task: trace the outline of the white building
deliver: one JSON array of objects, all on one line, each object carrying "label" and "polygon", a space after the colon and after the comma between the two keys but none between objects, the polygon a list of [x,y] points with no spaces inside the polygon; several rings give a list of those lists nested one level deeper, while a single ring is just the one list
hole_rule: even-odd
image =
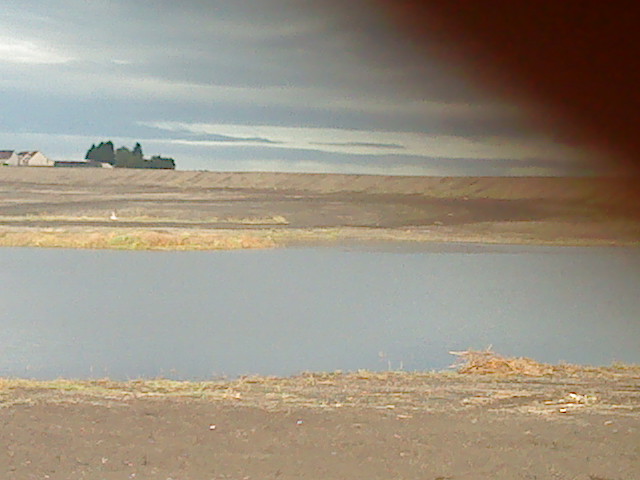
[{"label": "white building", "polygon": [[18,155],[12,150],[0,150],[0,165],[18,165],[19,159]]},{"label": "white building", "polygon": [[26,151],[18,153],[19,160],[18,162],[18,166],[40,166],[53,167],[55,162],[47,157],[39,151]]}]

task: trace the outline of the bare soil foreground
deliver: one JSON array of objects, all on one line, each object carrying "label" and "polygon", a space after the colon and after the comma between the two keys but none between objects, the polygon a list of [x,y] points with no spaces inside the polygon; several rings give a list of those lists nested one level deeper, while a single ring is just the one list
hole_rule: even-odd
[{"label": "bare soil foreground", "polygon": [[498,373],[479,375],[485,370],[477,365],[461,369],[478,373],[360,373],[306,374],[289,378],[244,378],[234,381],[192,383],[161,380],[118,383],[106,380],[89,382],[0,380],[0,476],[7,479],[271,479],[548,479],[631,480],[640,478],[640,368],[621,366],[595,369],[544,366],[528,360],[499,358],[492,366]]},{"label": "bare soil foreground", "polygon": [[151,248],[174,249],[261,248],[302,243],[375,240],[580,245],[640,244],[640,207],[631,182],[609,179],[567,178],[477,178],[393,177],[358,175],[194,172],[86,169],[0,167],[0,244],[100,248]]}]

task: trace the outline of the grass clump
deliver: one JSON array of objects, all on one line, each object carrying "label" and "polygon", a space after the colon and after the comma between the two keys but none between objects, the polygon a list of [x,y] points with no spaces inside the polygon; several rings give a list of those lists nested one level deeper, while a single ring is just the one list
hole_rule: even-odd
[{"label": "grass clump", "polygon": [[463,374],[485,374],[508,375],[541,376],[554,374],[553,366],[546,364],[524,357],[505,357],[489,349],[482,351],[470,350],[450,353],[459,357],[459,362],[457,372]]},{"label": "grass clump", "polygon": [[465,375],[473,374],[480,375],[519,376],[541,377],[546,376],[586,376],[617,377],[640,378],[640,365],[631,365],[618,362],[614,363],[610,366],[588,366],[568,364],[553,365],[539,362],[526,357],[508,357],[498,354],[489,348],[481,351],[475,350],[469,350],[449,353],[460,358],[458,363],[452,366],[457,368],[457,373]]}]

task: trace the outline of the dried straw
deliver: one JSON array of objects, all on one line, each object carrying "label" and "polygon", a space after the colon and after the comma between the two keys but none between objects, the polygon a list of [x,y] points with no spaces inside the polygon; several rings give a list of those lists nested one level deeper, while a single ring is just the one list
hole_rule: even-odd
[{"label": "dried straw", "polygon": [[456,365],[458,373],[465,374],[485,374],[508,375],[539,376],[551,375],[555,372],[553,366],[537,362],[529,358],[523,357],[505,357],[489,349],[482,351],[470,350],[450,353],[459,357],[460,361]]}]

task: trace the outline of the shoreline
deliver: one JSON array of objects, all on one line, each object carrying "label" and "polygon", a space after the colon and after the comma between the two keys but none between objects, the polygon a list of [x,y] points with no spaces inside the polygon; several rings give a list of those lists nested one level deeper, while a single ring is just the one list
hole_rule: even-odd
[{"label": "shoreline", "polygon": [[0,228],[0,247],[21,247],[132,250],[192,251],[284,248],[302,246],[342,246],[374,244],[390,245],[395,244],[415,245],[452,244],[487,246],[547,246],[570,247],[640,247],[640,240],[629,238],[601,238],[566,234],[561,236],[536,235],[535,231],[505,231],[492,234],[468,228],[425,228],[401,229],[360,227],[288,228],[181,229],[145,228],[121,228],[115,226],[86,229],[76,227],[34,228],[24,227]]},{"label": "shoreline", "polygon": [[[302,372],[288,376],[266,375],[243,375],[233,378],[220,377],[207,380],[180,380],[164,378],[142,378],[122,380],[114,380],[107,377],[82,379],[62,378],[48,380],[13,377],[0,377],[0,407],[16,393],[37,393],[43,397],[71,394],[110,398],[114,395],[140,397],[186,397],[220,399],[236,398],[238,390],[255,390],[258,399],[264,396],[265,401],[275,391],[282,393],[288,389],[302,391],[320,386],[337,385],[344,391],[349,385],[360,382],[371,386],[392,383],[403,384],[404,393],[412,395],[424,389],[425,385],[432,383],[471,384],[482,383],[553,384],[557,385],[602,382],[640,382],[640,364],[630,364],[615,362],[607,366],[598,366],[560,363],[556,364],[541,363],[526,357],[507,357],[488,349],[448,352],[458,358],[448,369],[438,371],[368,370],[321,372]],[[366,403],[386,402],[385,398],[373,393]],[[285,393],[279,397],[285,402],[292,396]],[[360,394],[367,396],[371,393],[365,388]],[[342,401],[340,406],[346,406],[349,402]],[[322,402],[318,406],[327,406]]]},{"label": "shoreline", "polygon": [[[403,401],[397,404],[411,405],[413,409],[433,409],[434,400],[423,394],[435,386],[474,391],[500,391],[511,385],[522,389],[545,390],[549,387],[586,390],[605,389],[609,386],[636,384],[640,387],[640,365],[616,364],[609,366],[552,365],[540,364],[529,359],[512,358],[510,362],[526,361],[528,365],[524,369],[516,367],[513,371],[464,368],[440,371],[402,371],[304,372],[286,377],[255,375],[241,376],[235,379],[189,380],[175,380],[163,378],[142,378],[127,380],[113,380],[109,378],[83,379],[63,378],[44,380],[0,376],[0,409],[12,405],[37,402],[52,402],[90,403],[99,399],[107,401],[126,398],[149,399],[230,401],[256,407],[281,408],[302,404],[307,407],[328,408],[384,408],[395,394],[382,395],[385,387],[390,385],[401,386]],[[547,403],[535,395],[531,395],[530,402],[541,407]],[[640,417],[640,407],[633,407],[634,415]],[[582,405],[596,408],[598,401]],[[438,398],[435,403],[444,408]]]}]

